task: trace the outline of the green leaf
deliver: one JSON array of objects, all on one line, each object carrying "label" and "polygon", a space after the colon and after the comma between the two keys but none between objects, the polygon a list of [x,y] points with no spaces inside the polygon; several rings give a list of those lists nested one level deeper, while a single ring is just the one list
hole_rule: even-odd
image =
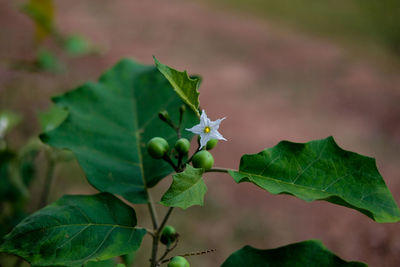
[{"label": "green leaf", "polygon": [[[4,137],[5,134],[21,122],[21,117],[19,114],[9,111],[5,110],[1,112],[0,113],[0,139]],[[0,148],[1,150],[1,146]]]},{"label": "green leaf", "polygon": [[17,255],[23,258],[33,265],[38,265],[42,266],[55,265],[71,266],[82,265],[91,260],[102,261],[137,250],[146,232],[144,228],[136,228],[137,221],[135,211],[120,200],[112,195],[105,193],[89,196],[65,196],[54,203],[42,209],[28,217],[15,227],[12,232],[5,236],[3,242],[0,247],[0,251]]},{"label": "green leaf", "polygon": [[91,261],[84,265],[84,267],[112,267],[116,266],[116,263],[114,259],[107,259],[109,260],[101,261]]},{"label": "green leaf", "polygon": [[87,39],[81,36],[77,35],[71,35],[66,39],[64,44],[64,48],[69,55],[74,56],[81,56],[90,53],[92,50],[92,46]]},{"label": "green leaf", "polygon": [[52,105],[52,106],[48,111],[39,113],[39,121],[41,128],[42,132],[50,131],[56,128],[64,121],[68,114],[68,111],[55,105]]},{"label": "green leaf", "polygon": [[36,62],[38,71],[42,70],[51,72],[55,73],[62,72],[64,68],[65,68],[63,64],[57,57],[54,53],[49,50],[41,49],[37,54]]},{"label": "green leaf", "polygon": [[[53,99],[58,107],[67,109],[69,114],[59,127],[42,135],[41,140],[50,145],[59,148],[67,148],[74,152],[77,159],[84,171],[89,182],[100,191],[119,194],[132,203],[144,203],[148,202],[147,188],[155,185],[174,170],[164,161],[151,158],[147,153],[146,144],[152,137],[159,136],[164,138],[169,142],[170,148],[174,146],[176,139],[176,131],[158,118],[158,113],[162,110],[167,110],[171,118],[175,122],[179,121],[179,108],[183,103],[166,79],[152,66],[144,66],[130,60],[122,60],[102,76],[98,83],[89,82],[74,90]],[[198,123],[198,118],[191,110],[187,110],[183,115],[182,129],[191,127]],[[187,131],[182,131],[182,136],[189,139],[193,136]]]},{"label": "green leaf", "polygon": [[377,169],[374,159],[341,149],[335,142],[332,136],[328,138],[304,143],[295,143],[283,141],[274,147],[253,155],[244,155],[241,159],[239,171],[233,171],[229,172],[236,182],[250,182],[274,194],[290,194],[306,201],[323,200],[358,210],[378,222],[396,222],[400,220],[400,211]]},{"label": "green leaf", "polygon": [[288,245],[275,249],[263,250],[257,249],[250,246],[246,246],[232,254],[220,267],[242,267],[244,266],[259,267],[277,266],[282,267],[318,267],[322,266],[327,267],[363,267],[368,265],[360,262],[348,262],[341,259],[330,251],[318,240],[310,240]]},{"label": "green leaf", "polygon": [[207,191],[207,188],[203,180],[202,175],[204,172],[204,170],[199,168],[194,168],[187,164],[185,171],[173,175],[173,181],[170,187],[167,191],[163,196],[160,203],[166,206],[181,207],[179,208],[185,209],[191,206],[196,205],[204,205],[204,196]]},{"label": "green leaf", "polygon": [[199,94],[198,90],[200,83],[200,79],[196,77],[197,78],[193,78],[189,77],[186,71],[181,72],[167,66],[161,63],[154,57],[154,61],[158,69],[169,81],[176,92],[189,107],[200,117],[199,109]]},{"label": "green leaf", "polygon": [[134,252],[132,253],[126,254],[121,256],[122,262],[123,262],[125,267],[125,265],[128,266],[132,266],[133,262],[134,263],[136,256],[136,252]]}]

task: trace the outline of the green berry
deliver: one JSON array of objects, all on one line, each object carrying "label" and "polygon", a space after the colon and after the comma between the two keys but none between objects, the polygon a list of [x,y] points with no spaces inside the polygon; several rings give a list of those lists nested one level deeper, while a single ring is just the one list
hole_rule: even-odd
[{"label": "green berry", "polygon": [[189,263],[184,257],[180,256],[176,256],[172,258],[168,265],[168,267],[190,267],[190,265]]},{"label": "green berry", "polygon": [[189,152],[190,146],[190,142],[185,138],[181,138],[176,142],[175,146],[175,150],[181,155],[185,155]]},{"label": "green berry", "polygon": [[166,226],[165,226],[162,232],[160,240],[162,244],[168,245],[172,243],[176,240],[177,236],[177,232],[176,232],[175,228],[169,225],[168,225]]},{"label": "green berry", "polygon": [[206,150],[210,150],[212,149],[217,145],[218,141],[217,139],[212,139],[208,141],[206,145]]},{"label": "green berry", "polygon": [[206,151],[207,150],[202,150],[194,155],[192,161],[193,166],[196,168],[202,168],[206,170],[211,169],[214,163],[214,159],[210,152]]},{"label": "green berry", "polygon": [[154,137],[148,142],[147,147],[148,153],[149,153],[151,157],[158,159],[162,158],[166,153],[169,149],[169,147],[168,143],[164,138],[158,137]]}]

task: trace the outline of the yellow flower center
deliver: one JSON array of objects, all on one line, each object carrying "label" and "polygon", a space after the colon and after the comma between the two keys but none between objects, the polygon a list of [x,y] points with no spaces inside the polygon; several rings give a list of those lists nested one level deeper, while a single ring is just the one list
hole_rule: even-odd
[{"label": "yellow flower center", "polygon": [[208,126],[207,125],[204,129],[204,133],[209,133],[211,130],[212,129]]}]

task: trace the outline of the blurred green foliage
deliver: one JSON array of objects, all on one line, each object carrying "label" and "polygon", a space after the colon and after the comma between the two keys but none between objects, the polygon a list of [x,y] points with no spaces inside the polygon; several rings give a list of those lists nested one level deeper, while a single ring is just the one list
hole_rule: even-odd
[{"label": "blurred green foliage", "polygon": [[30,0],[22,7],[22,11],[32,18],[35,24],[35,33],[36,43],[40,43],[47,37],[53,33],[54,29],[54,6],[52,0]]},{"label": "blurred green foliage", "polygon": [[262,16],[272,18],[280,22],[284,22],[304,30],[336,38],[345,39],[351,41],[355,41],[361,45],[368,43],[383,45],[400,56],[400,1],[396,0],[324,0],[326,1],[315,0],[220,0],[220,4],[246,10]]}]

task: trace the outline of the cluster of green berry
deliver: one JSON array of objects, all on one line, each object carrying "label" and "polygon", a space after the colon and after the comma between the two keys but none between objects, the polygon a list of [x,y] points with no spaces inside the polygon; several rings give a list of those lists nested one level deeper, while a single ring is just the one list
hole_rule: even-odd
[{"label": "cluster of green berry", "polygon": [[[211,169],[214,163],[214,159],[212,155],[208,150],[213,149],[217,144],[219,140],[213,139],[207,142],[206,150],[197,150],[193,156],[193,157],[189,159],[187,163],[191,161],[193,166],[196,168],[202,168],[206,170]],[[148,142],[147,147],[148,152],[153,158],[158,159],[166,159],[166,156],[169,150],[169,144],[164,138],[160,137],[154,137]],[[178,157],[183,157],[188,155],[190,147],[190,143],[188,139],[184,138],[179,138],[175,144],[174,149]]]},{"label": "cluster of green berry", "polygon": [[[169,144],[163,137],[153,137],[147,144],[147,150],[150,156],[155,159],[162,159],[171,165],[177,173],[184,171],[186,164],[190,163],[196,168],[201,168],[205,170],[210,170],[214,164],[214,159],[212,155],[209,151],[217,145],[218,141],[217,139],[210,139],[202,150],[200,144],[200,135],[198,138],[198,147],[191,157],[189,157],[190,141],[185,138],[181,138],[180,131],[183,113],[185,112],[184,106],[180,108],[180,118],[178,126],[175,125],[170,118],[168,112],[164,110],[159,113],[159,118],[166,123],[177,132],[178,139],[176,142],[171,152]],[[168,225],[163,228],[160,238],[160,242],[166,246],[166,254],[174,249],[177,245],[179,236],[174,227]],[[190,267],[189,262],[182,256],[177,256],[161,261],[161,263],[168,262],[168,267]],[[171,154],[173,154],[177,160],[177,163],[171,160]],[[161,259],[164,258],[165,254]]]}]

